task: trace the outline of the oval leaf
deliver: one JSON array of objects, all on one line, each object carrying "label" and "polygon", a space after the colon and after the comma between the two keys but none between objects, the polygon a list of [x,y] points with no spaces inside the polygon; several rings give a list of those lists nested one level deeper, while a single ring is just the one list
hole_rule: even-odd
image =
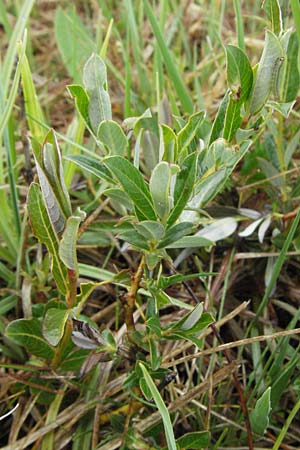
[{"label": "oval leaf", "polygon": [[278,69],[280,68],[280,64],[284,55],[283,49],[277,36],[267,29],[265,44],[256,74],[254,85],[251,95],[249,109],[250,114],[253,115],[259,112],[265,104],[270,94],[275,83],[277,83],[278,73]]},{"label": "oval leaf", "polygon": [[118,123],[111,120],[105,120],[100,123],[98,130],[98,137],[101,142],[106,146],[109,151],[110,155],[116,155],[125,156],[127,152],[128,146],[128,142],[126,137],[122,129]]},{"label": "oval leaf", "polygon": [[149,186],[152,197],[153,198],[154,206],[159,217],[164,221],[168,215],[170,210],[170,199],[169,195],[170,191],[171,175],[171,171],[170,167],[168,163],[163,161],[157,164],[152,173],[150,180]]},{"label": "oval leaf", "polygon": [[112,116],[110,98],[107,89],[107,77],[106,66],[102,59],[94,53],[91,56],[85,64],[83,72],[83,78],[84,86],[89,96],[90,100],[88,109],[89,111],[89,118],[93,129],[96,134],[100,123],[104,120],[110,120]]},{"label": "oval leaf", "polygon": [[50,345],[55,346],[58,344],[63,336],[66,322],[70,311],[56,308],[49,308],[46,313],[43,323],[43,335],[44,337]]},{"label": "oval leaf", "polygon": [[7,326],[6,331],[6,335],[8,336],[20,345],[24,346],[28,352],[38,357],[43,358],[47,360],[51,360],[54,354],[53,350],[50,346],[44,339],[42,333],[42,326],[40,321],[34,318],[35,319],[22,319],[16,320],[12,322]]}]

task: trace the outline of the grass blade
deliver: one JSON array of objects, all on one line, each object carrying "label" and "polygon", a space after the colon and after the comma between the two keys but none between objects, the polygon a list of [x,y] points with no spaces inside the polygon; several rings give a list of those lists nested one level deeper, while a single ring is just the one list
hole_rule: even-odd
[{"label": "grass blade", "polygon": [[172,54],[166,45],[165,40],[153,11],[148,1],[149,0],[144,0],[144,4],[146,13],[149,20],[151,24],[153,32],[157,40],[160,50],[162,54],[167,71],[172,81],[177,94],[180,100],[183,109],[185,113],[193,113],[193,103],[189,93],[182,79],[182,77],[174,61]]},{"label": "grass blade", "polygon": [[161,415],[163,422],[165,430],[166,437],[168,448],[170,450],[176,450],[177,448],[176,444],[172,425],[169,413],[167,408],[158,390],[146,368],[143,364],[139,363],[139,366],[141,369],[146,382],[149,389],[150,390],[156,405]]}]

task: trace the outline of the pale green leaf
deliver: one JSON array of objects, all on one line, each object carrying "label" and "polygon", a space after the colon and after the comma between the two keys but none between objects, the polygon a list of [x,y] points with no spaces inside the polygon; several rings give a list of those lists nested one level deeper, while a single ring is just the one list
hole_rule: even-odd
[{"label": "pale green leaf", "polygon": [[213,241],[201,236],[194,235],[192,236],[186,236],[170,244],[166,245],[165,244],[165,248],[191,248],[204,247],[208,247],[214,244],[214,242]]},{"label": "pale green leaf", "polygon": [[99,140],[103,143],[108,150],[110,155],[115,155],[126,156],[128,148],[128,142],[126,137],[122,129],[118,123],[112,120],[103,120],[100,124],[98,130],[98,136]]},{"label": "pale green leaf", "polygon": [[67,273],[66,268],[62,261],[60,260],[58,248],[59,244],[58,238],[51,225],[39,186],[34,183],[32,183],[29,190],[27,202],[30,221],[35,235],[41,243],[45,244],[52,258],[52,272],[58,287],[62,294],[66,294],[67,290]]},{"label": "pale green leaf", "polygon": [[107,89],[107,75],[106,66],[102,59],[97,54],[92,54],[84,66],[83,77],[84,86],[90,99],[89,108],[89,118],[94,131],[96,134],[100,123],[104,120],[110,120],[112,116],[110,98]]},{"label": "pale green leaf", "polygon": [[75,215],[68,218],[65,229],[63,233],[62,238],[59,244],[59,254],[60,258],[69,270],[70,269],[78,272],[77,261],[76,246],[78,230],[80,223],[86,216],[84,212],[78,209],[76,217]]},{"label": "pale green leaf", "polygon": [[43,323],[43,335],[44,337],[50,345],[55,346],[59,343],[63,336],[66,323],[69,315],[69,311],[65,309],[53,308],[48,309],[44,318]]},{"label": "pale green leaf", "polygon": [[74,7],[63,10],[60,6],[56,11],[54,24],[55,26],[55,33],[56,41],[64,63],[70,75],[75,82],[80,82],[81,80],[82,67],[87,59],[96,48],[95,40],[86,28],[82,22]]},{"label": "pale green leaf", "polygon": [[271,387],[269,387],[260,398],[256,403],[254,410],[250,413],[250,417],[251,427],[254,432],[260,435],[263,435],[269,424],[269,417],[271,410]]},{"label": "pale green leaf", "polygon": [[284,52],[281,44],[277,36],[267,29],[264,49],[257,70],[253,88],[251,94],[249,107],[249,111],[251,115],[258,113],[263,107],[268,99],[271,92],[278,79],[278,73],[284,58]]},{"label": "pale green leaf", "polygon": [[155,209],[158,215],[164,223],[170,211],[171,204],[170,195],[171,171],[168,162],[163,161],[156,165],[152,173],[150,180],[149,186],[150,190],[153,200]]}]

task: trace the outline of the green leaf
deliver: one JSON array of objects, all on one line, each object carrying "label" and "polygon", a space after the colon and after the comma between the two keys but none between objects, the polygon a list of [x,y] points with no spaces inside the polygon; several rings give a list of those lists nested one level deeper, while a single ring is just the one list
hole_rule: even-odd
[{"label": "green leaf", "polygon": [[86,214],[78,208],[77,215],[74,215],[68,218],[65,229],[63,233],[62,238],[59,244],[59,254],[60,258],[66,266],[69,269],[73,270],[77,273],[78,272],[77,261],[76,246],[78,230],[80,222],[86,217]]},{"label": "green leaf", "polygon": [[71,214],[71,204],[68,192],[66,188],[63,176],[63,171],[60,152],[53,130],[50,130],[46,136],[41,149],[37,148],[34,148],[34,153],[38,176],[43,196],[51,223],[56,233],[61,233],[64,228],[66,220]]},{"label": "green leaf", "polygon": [[153,243],[157,242],[161,239],[164,234],[164,228],[159,222],[153,221],[144,221],[137,224],[134,225],[134,226],[138,233],[142,235],[149,241]]},{"label": "green leaf", "polygon": [[[189,147],[196,136],[202,124],[205,117],[205,111],[200,111],[190,116],[186,125],[182,128],[178,134],[178,151],[180,155],[183,151],[183,150]],[[192,148],[193,152],[196,148]]]},{"label": "green leaf", "polygon": [[134,206],[131,200],[127,194],[120,188],[110,188],[103,191],[103,195],[110,199],[110,202],[112,206],[115,210],[117,212],[122,216],[124,216],[128,215],[128,211],[132,212],[134,208]]},{"label": "green leaf", "polygon": [[55,347],[60,341],[62,338],[64,333],[65,325],[67,321],[70,312],[66,309],[59,309],[54,307],[48,309],[46,313],[45,317],[43,321],[43,335],[44,337],[50,345]]},{"label": "green leaf", "polygon": [[[207,313],[202,313],[203,309],[199,303],[193,310],[177,322],[166,328],[172,328],[172,333],[183,338],[190,339],[191,335],[196,337],[199,333],[201,331],[213,322],[215,321],[211,314]],[[184,329],[183,327],[186,322],[186,326]]]},{"label": "green leaf", "polygon": [[104,120],[100,123],[97,134],[99,139],[105,146],[109,151],[110,155],[115,155],[126,156],[128,149],[128,142],[126,137],[122,129],[118,123],[114,121],[110,120]]},{"label": "green leaf", "polygon": [[90,129],[91,129],[91,125],[89,117],[89,98],[87,93],[84,88],[80,85],[76,85],[75,84],[71,85],[68,85],[67,88],[70,94],[75,100],[76,107],[80,114],[82,118],[88,127]]},{"label": "green leaf", "polygon": [[109,183],[113,183],[113,179],[111,173],[107,168],[100,160],[96,158],[91,156],[81,155],[69,155],[64,158],[73,162],[83,169],[95,175],[99,178],[109,182]]},{"label": "green leaf", "polygon": [[273,87],[276,85],[278,77],[278,73],[284,57],[284,51],[278,38],[275,34],[268,30],[266,32],[265,45],[263,51],[257,70],[253,88],[251,94],[249,107],[249,111],[251,115],[258,113],[263,107],[268,99]]},{"label": "green leaf", "polygon": [[290,114],[295,103],[295,99],[294,101],[287,103],[280,103],[273,101],[269,101],[267,102],[267,106],[268,106],[279,112],[284,118],[288,118],[289,114]]},{"label": "green leaf", "polygon": [[132,200],[139,214],[139,216],[149,220],[156,220],[156,215],[149,188],[144,180],[142,175],[134,165],[123,157],[117,156],[113,156],[104,160],[105,164],[114,175],[122,186],[124,190]]},{"label": "green leaf", "polygon": [[82,68],[84,63],[92,52],[96,50],[96,46],[95,41],[82,22],[79,15],[76,12],[75,7],[64,10],[59,7],[56,11],[54,26],[55,24],[55,35],[57,44],[62,57],[63,62],[67,69],[72,79],[76,82],[80,82],[81,78]]},{"label": "green leaf", "polygon": [[175,134],[172,128],[164,124],[161,124],[162,135],[164,146],[164,152],[163,159],[169,163],[173,163],[177,161],[178,155],[178,142]]},{"label": "green leaf", "polygon": [[150,247],[148,241],[143,235],[139,233],[135,230],[131,230],[133,231],[128,231],[121,233],[119,237],[135,247],[142,250],[150,250]]},{"label": "green leaf", "polygon": [[174,224],[187,204],[193,190],[194,185],[195,181],[196,173],[197,153],[195,152],[186,157],[182,164],[181,170],[176,177],[176,181],[174,191],[174,206],[168,218],[167,223],[168,227]]},{"label": "green leaf", "polygon": [[241,124],[242,120],[240,113],[242,105],[242,100],[235,100],[233,92],[230,95],[229,102],[227,106],[224,124],[223,134],[223,138],[230,142],[231,142]]},{"label": "green leaf", "polygon": [[188,316],[181,324],[180,328],[184,331],[187,331],[193,327],[200,319],[202,315],[203,311],[203,304],[201,303],[199,303]]},{"label": "green leaf", "polygon": [[[162,361],[162,358],[158,351],[157,344],[157,340],[153,338],[150,338],[149,340],[150,360],[152,370],[156,370],[159,369],[160,366]],[[159,329],[157,329],[157,336],[160,336],[161,332],[159,327]],[[147,320],[147,324],[148,326],[148,322]]]},{"label": "green leaf", "polygon": [[57,235],[53,231],[47,211],[38,184],[32,183],[30,186],[27,200],[29,216],[32,228],[35,235],[41,243],[45,244],[52,258],[52,267],[51,269],[59,290],[62,294],[66,294],[67,290],[67,271],[65,266],[60,259],[58,249],[59,243]]},{"label": "green leaf", "polygon": [[173,275],[168,277],[160,276],[158,282],[158,287],[162,289],[165,289],[170,286],[174,284],[181,283],[186,280],[189,280],[195,278],[200,278],[200,277],[213,275],[213,273],[200,272],[198,273],[194,273],[185,275],[179,274]]},{"label": "green leaf", "polygon": [[282,28],[282,19],[280,5],[278,0],[264,0],[262,6],[271,24],[271,28],[273,32],[277,35],[281,34]]},{"label": "green leaf", "polygon": [[171,244],[166,245],[165,248],[191,248],[204,247],[208,247],[214,244],[212,241],[200,236],[195,235],[193,236],[187,236],[180,239],[176,241]]},{"label": "green leaf", "polygon": [[210,136],[209,141],[209,145],[210,145],[217,139],[221,137],[223,132],[224,126],[225,117],[229,100],[230,90],[228,89],[220,105],[212,127]]},{"label": "green leaf", "polygon": [[281,41],[286,53],[286,57],[281,71],[280,72],[278,83],[280,91],[279,94],[279,100],[285,103],[291,102],[295,100],[299,89],[300,79],[299,74],[298,61],[299,43],[296,31],[292,31],[288,30],[282,37]]},{"label": "green leaf", "polygon": [[84,86],[90,98],[89,109],[89,118],[94,131],[96,134],[100,123],[104,120],[110,120],[112,116],[110,98],[107,89],[107,77],[106,66],[102,59],[97,54],[92,54],[84,66],[83,77]]},{"label": "green leaf", "polygon": [[149,184],[150,191],[153,199],[155,209],[158,215],[164,223],[170,211],[171,203],[170,194],[171,172],[170,166],[167,162],[163,161],[156,165],[152,173]]},{"label": "green leaf", "polygon": [[156,386],[146,368],[142,363],[139,363],[139,367],[141,368],[143,375],[150,391],[157,407],[161,415],[165,431],[166,439],[169,450],[177,450],[174,434],[171,421],[168,410]]},{"label": "green leaf", "polygon": [[147,400],[151,400],[152,396],[151,390],[150,389],[147,383],[147,382],[144,377],[141,377],[139,380],[139,385],[142,392],[144,396]]},{"label": "green leaf", "polygon": [[16,320],[12,322],[7,326],[6,331],[6,335],[12,339],[17,343],[25,347],[28,352],[36,356],[49,360],[53,359],[54,351],[43,338],[42,333],[42,326],[40,320],[33,318],[35,319],[22,319]]},{"label": "green leaf", "polygon": [[181,450],[184,449],[189,450],[200,449],[208,447],[210,443],[210,432],[206,431],[202,431],[204,432],[191,432],[186,434],[182,436],[176,440],[177,444]]},{"label": "green leaf", "polygon": [[233,96],[237,96],[232,100],[239,100],[245,102],[248,98],[251,91],[253,80],[253,72],[250,63],[246,54],[238,47],[231,45],[226,45],[225,48],[226,52],[227,66],[227,77],[230,88]]},{"label": "green leaf", "polygon": [[193,223],[187,222],[181,222],[181,223],[174,225],[167,230],[163,239],[159,244],[157,247],[158,249],[167,247],[169,245],[177,241],[183,237],[184,236],[191,233],[193,231],[194,227]]},{"label": "green leaf", "polygon": [[37,141],[41,145],[42,143],[45,131],[43,127],[38,122],[44,122],[44,118],[43,114],[36,92],[30,68],[29,63],[24,50],[22,42],[18,42],[17,47],[20,60],[21,76],[23,90],[25,111],[26,111],[26,117],[29,129],[34,140],[33,146],[34,148]]},{"label": "green leaf", "polygon": [[269,424],[269,417],[271,410],[271,387],[268,387],[261,397],[256,403],[254,410],[250,413],[250,417],[251,427],[254,432],[260,435],[263,435]]}]

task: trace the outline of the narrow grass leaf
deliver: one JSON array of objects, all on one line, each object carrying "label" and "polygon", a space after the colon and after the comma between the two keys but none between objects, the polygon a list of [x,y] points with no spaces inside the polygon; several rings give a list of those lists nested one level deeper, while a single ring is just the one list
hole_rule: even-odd
[{"label": "narrow grass leaf", "polygon": [[55,35],[57,44],[64,64],[73,80],[80,83],[81,79],[82,67],[84,63],[96,48],[95,41],[93,37],[84,25],[74,7],[63,10],[60,6],[56,11],[54,23]]},{"label": "narrow grass leaf", "polygon": [[157,407],[161,415],[164,426],[167,443],[169,450],[177,450],[173,429],[169,413],[167,408],[156,386],[146,368],[142,363],[139,363],[139,366],[141,369],[145,380],[151,393]]},{"label": "narrow grass leaf", "polygon": [[35,0],[28,0],[23,3],[18,15],[17,21],[14,25],[12,34],[9,40],[8,47],[1,71],[2,72],[3,88],[4,95],[6,98],[9,89],[11,78],[12,73],[14,69],[15,59],[16,55],[17,43],[21,40],[24,33],[27,22],[35,2]]},{"label": "narrow grass leaf", "polygon": [[27,120],[28,126],[35,143],[35,141],[42,145],[45,133],[44,129],[39,123],[45,123],[45,120],[43,114],[36,92],[28,60],[24,52],[24,43],[19,42],[17,47],[20,60],[20,64],[21,76],[23,91],[24,98],[25,110],[27,116]]},{"label": "narrow grass leaf", "polygon": [[180,101],[183,109],[185,113],[193,113],[193,103],[191,99],[188,91],[182,79],[182,77],[174,61],[173,56],[166,44],[165,38],[162,33],[158,22],[156,18],[148,0],[144,0],[144,5],[146,14],[149,20],[155,37],[157,41],[168,73],[173,84]]},{"label": "narrow grass leaf", "polygon": [[300,215],[300,211],[295,218],[287,236],[284,243],[279,256],[276,261],[272,274],[271,279],[269,284],[266,288],[263,298],[259,306],[257,311],[255,320],[257,321],[265,307],[271,293],[280,273],[282,267],[286,258],[286,254],[290,246],[293,239],[299,223]]}]

